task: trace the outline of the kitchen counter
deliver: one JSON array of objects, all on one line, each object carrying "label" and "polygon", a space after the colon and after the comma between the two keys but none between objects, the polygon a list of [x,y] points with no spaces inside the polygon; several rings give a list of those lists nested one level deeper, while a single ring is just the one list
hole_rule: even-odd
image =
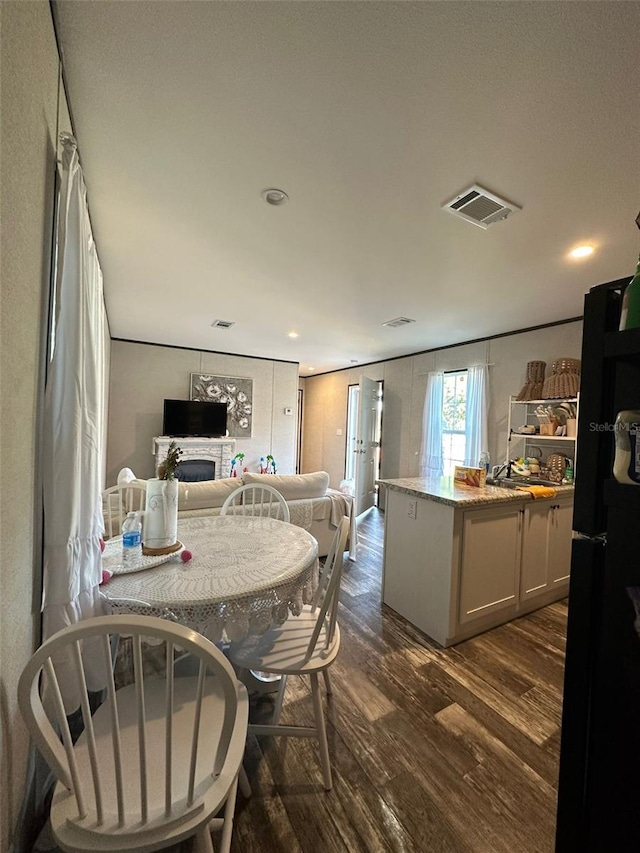
[{"label": "kitchen counter", "polygon": [[383,601],[442,646],[452,645],[566,596],[570,564],[574,486],[558,486],[555,496],[535,498],[525,490],[491,486],[480,488],[456,485],[451,477],[380,479],[377,484],[386,489],[383,589]]},{"label": "kitchen counter", "polygon": [[[477,506],[523,502],[523,500],[536,500],[531,493],[525,490],[491,486],[480,488],[455,484],[452,477],[428,477],[404,478],[376,480],[377,484],[402,493],[458,508],[469,508]],[[570,485],[557,485],[556,489],[558,497],[565,495],[573,495],[574,487]]]}]

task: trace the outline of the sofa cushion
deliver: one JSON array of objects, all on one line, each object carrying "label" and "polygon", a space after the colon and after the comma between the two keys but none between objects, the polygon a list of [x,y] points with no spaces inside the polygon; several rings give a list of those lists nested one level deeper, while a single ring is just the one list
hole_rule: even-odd
[{"label": "sofa cushion", "polygon": [[228,496],[238,489],[242,484],[242,480],[238,478],[222,478],[215,480],[192,482],[180,482],[179,486],[178,509],[182,510],[199,509],[221,507]]},{"label": "sofa cushion", "polygon": [[[242,485],[242,480],[238,478],[222,478],[217,480],[190,482],[179,482],[178,490],[178,511],[221,507],[228,496]],[[146,487],[146,480],[134,480],[132,485],[140,484]]]},{"label": "sofa cushion", "polygon": [[291,475],[255,474],[248,472],[244,473],[242,479],[243,484],[270,485],[279,491],[287,501],[294,500],[318,498],[326,496],[329,483],[329,473],[322,471],[305,474]]}]

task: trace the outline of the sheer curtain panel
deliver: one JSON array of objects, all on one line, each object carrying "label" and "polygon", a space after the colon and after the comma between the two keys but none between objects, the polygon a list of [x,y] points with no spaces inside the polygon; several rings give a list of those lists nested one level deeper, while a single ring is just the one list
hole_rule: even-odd
[{"label": "sheer curtain panel", "polygon": [[443,402],[444,374],[440,371],[428,373],[428,379],[423,418],[423,430],[420,463],[420,476],[429,476],[442,475],[443,471]]},{"label": "sheer curtain panel", "polygon": [[[100,538],[103,531],[101,507],[102,471],[105,431],[106,370],[108,341],[103,295],[102,275],[92,234],[86,199],[86,192],[75,139],[67,133],[62,135],[62,176],[57,234],[57,260],[52,327],[52,345],[45,395],[44,460],[44,531],[43,627],[45,639],[63,627],[94,615],[101,615],[103,610],[98,587],[101,576]],[[87,646],[83,652],[88,689],[97,691],[104,685],[98,659]],[[69,714],[79,706],[79,698],[62,678],[61,685],[66,710]]]},{"label": "sheer curtain panel", "polygon": [[467,373],[466,431],[465,438],[465,448],[466,456],[464,465],[477,467],[481,452],[488,449],[488,430],[487,426],[488,412],[488,366],[485,364],[469,367]]}]

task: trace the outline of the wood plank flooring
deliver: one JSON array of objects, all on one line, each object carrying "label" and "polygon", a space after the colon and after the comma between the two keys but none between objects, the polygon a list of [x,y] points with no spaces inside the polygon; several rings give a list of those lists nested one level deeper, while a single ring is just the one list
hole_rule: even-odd
[{"label": "wood plank flooring", "polygon": [[[558,603],[447,650],[440,649],[381,602],[383,514],[373,509],[361,523],[358,560],[345,573],[340,599],[341,651],[331,671],[334,691],[325,708],[335,788],[324,792],[316,741],[249,737],[245,765],[254,791],[249,801],[238,795],[232,853],[322,853],[404,851],[432,853],[551,853],[554,843],[560,719],[567,604]],[[311,724],[312,708],[308,683],[290,678],[281,722]],[[252,698],[252,720],[259,721],[271,713],[271,697]]]}]

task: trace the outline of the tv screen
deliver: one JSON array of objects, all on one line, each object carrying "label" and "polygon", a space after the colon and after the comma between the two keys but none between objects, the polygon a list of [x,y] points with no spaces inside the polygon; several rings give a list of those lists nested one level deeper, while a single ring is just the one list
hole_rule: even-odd
[{"label": "tv screen", "polygon": [[220,437],[226,436],[227,424],[227,403],[177,400],[164,399],[163,435],[181,437],[189,436]]}]

